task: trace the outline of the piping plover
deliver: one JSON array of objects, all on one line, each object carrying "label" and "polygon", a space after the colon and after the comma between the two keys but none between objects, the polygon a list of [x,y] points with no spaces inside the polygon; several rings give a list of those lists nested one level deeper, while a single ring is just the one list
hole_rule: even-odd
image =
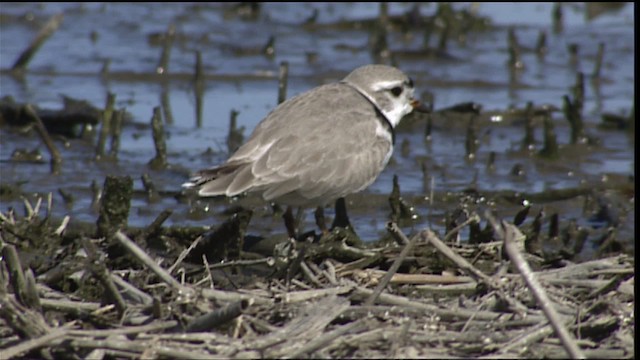
[{"label": "piping plover", "polygon": [[[414,85],[412,79],[396,68],[384,65],[367,65],[355,69],[341,81],[317,87],[287,100],[279,105],[259,123],[247,141],[223,165],[198,171],[183,187],[188,188],[197,188],[200,196],[226,195],[230,197],[246,192],[257,192],[267,201],[288,205],[284,220],[290,237],[295,237],[292,221],[291,206],[318,207],[318,211],[322,211],[322,207],[337,199],[364,189],[372,183],[386,166],[392,154],[394,142],[394,129],[403,117],[419,106],[419,102],[414,99]],[[326,227],[319,223],[319,227],[326,233]]]}]

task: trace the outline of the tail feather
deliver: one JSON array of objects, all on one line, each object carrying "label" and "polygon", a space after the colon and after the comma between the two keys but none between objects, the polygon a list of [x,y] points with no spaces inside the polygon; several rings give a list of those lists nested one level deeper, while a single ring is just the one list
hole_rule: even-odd
[{"label": "tail feather", "polygon": [[187,189],[194,188],[201,188],[199,192],[201,196],[206,194],[215,195],[225,193],[226,189],[216,190],[214,194],[210,192],[215,188],[220,189],[220,186],[210,186],[206,189],[202,187],[205,185],[214,182],[225,175],[228,175],[229,181],[224,181],[228,184],[233,180],[234,176],[232,174],[243,164],[239,163],[228,163],[218,167],[200,170],[186,182],[182,184],[182,187]]}]

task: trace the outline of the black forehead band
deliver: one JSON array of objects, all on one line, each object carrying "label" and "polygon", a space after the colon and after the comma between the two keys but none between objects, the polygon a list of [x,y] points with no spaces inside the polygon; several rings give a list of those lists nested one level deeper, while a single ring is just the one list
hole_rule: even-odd
[{"label": "black forehead band", "polygon": [[412,79],[410,78],[409,77],[408,82],[405,83],[411,88],[415,87],[414,86],[414,83]]}]

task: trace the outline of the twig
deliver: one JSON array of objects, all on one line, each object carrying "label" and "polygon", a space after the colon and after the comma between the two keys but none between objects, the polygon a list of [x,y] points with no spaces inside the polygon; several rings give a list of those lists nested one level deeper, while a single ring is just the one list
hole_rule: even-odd
[{"label": "twig", "polygon": [[88,255],[87,260],[87,265],[90,271],[100,282],[104,288],[105,292],[116,307],[119,315],[122,316],[127,308],[126,303],[114,283],[110,272],[107,268],[94,244],[88,238],[83,238],[82,241],[83,246]]},{"label": "twig", "polygon": [[166,270],[161,267],[152,259],[139,247],[123,233],[119,230],[114,234],[119,243],[123,246],[136,258],[144,265],[157,275],[163,281],[175,289],[184,292],[191,292],[191,290],[181,284],[170,275]]},{"label": "twig", "polygon": [[492,286],[493,282],[492,278],[483,273],[461,256],[456,253],[442,241],[431,230],[427,230],[427,241],[439,251],[453,262],[463,271],[473,277],[478,281],[482,281],[493,288],[497,288],[497,286]]},{"label": "twig", "polygon": [[[386,304],[418,309],[438,315],[443,320],[465,320],[474,315],[475,319],[481,321],[495,321],[506,315],[502,313],[487,311],[482,311],[478,312],[461,308],[457,309],[443,309],[437,306],[417,301],[411,300],[403,296],[382,293],[379,297],[379,302]],[[374,291],[363,287],[356,287],[352,296],[360,298],[366,297],[370,297]],[[528,315],[526,319],[522,320],[522,324],[536,324],[544,320],[544,317],[535,315]]]},{"label": "twig", "polygon": [[450,230],[445,236],[444,241],[445,243],[449,242],[450,238],[457,234],[459,230],[460,230],[470,224],[476,222],[477,224],[480,220],[479,216],[476,214],[474,214],[466,220],[461,224]]},{"label": "twig", "polygon": [[323,287],[322,283],[321,283],[317,277],[306,263],[305,261],[302,261],[300,265],[304,275],[309,281],[318,287]]},{"label": "twig", "polygon": [[[78,339],[70,342],[69,344],[72,348],[103,349],[119,350],[123,351],[139,353],[140,354],[149,348],[149,344],[145,342],[125,340],[112,340]],[[161,357],[164,357],[178,359],[224,359],[228,357],[212,355],[204,352],[189,351],[182,349],[177,349],[166,346],[154,345],[153,351]]]},{"label": "twig", "polygon": [[[414,236],[405,246],[389,269],[386,274],[376,287],[374,291],[368,299],[364,303],[365,306],[369,305],[373,305],[386,286],[388,285],[390,281],[393,276],[397,271],[402,263],[418,240],[419,239],[427,240],[427,231],[422,231]],[[390,223],[386,228],[393,228],[393,223]]]},{"label": "twig", "polygon": [[243,266],[250,266],[254,265],[265,264],[270,267],[273,267],[275,264],[275,259],[272,257],[265,257],[267,258],[257,259],[235,260],[222,262],[208,266],[208,268],[212,270],[214,269],[218,269],[230,267]]},{"label": "twig", "polygon": [[29,103],[23,107],[26,115],[34,121],[36,129],[41,138],[48,150],[51,156],[51,160],[50,160],[52,164],[60,164],[62,160],[60,153],[53,142],[48,131],[42,121],[33,108]]},{"label": "twig", "polygon": [[330,332],[326,333],[321,336],[310,341],[300,348],[288,355],[284,356],[285,359],[291,359],[300,358],[306,354],[312,353],[316,350],[321,348],[329,344],[337,338],[351,332],[358,332],[366,327],[365,324],[365,319],[362,319],[337,328]]},{"label": "twig", "polygon": [[394,237],[399,244],[405,245],[409,243],[410,241],[404,234],[395,222],[389,222],[386,227],[388,232]]},{"label": "twig", "polygon": [[529,289],[551,324],[568,354],[573,358],[586,358],[576,343],[575,339],[565,328],[550,300],[526,261],[513,242],[519,233],[519,231],[515,226],[502,222],[500,225],[494,217],[488,212],[487,217],[492,225],[498,238],[502,238],[505,244],[505,249],[511,260],[522,276]]},{"label": "twig", "polygon": [[351,286],[342,286],[336,287],[323,289],[303,290],[301,291],[284,293],[276,296],[276,299],[278,299],[285,303],[307,302],[307,301],[321,297],[324,297],[330,295],[341,295],[349,292],[354,288]]},{"label": "twig", "polygon": [[52,331],[42,336],[25,341],[7,349],[0,351],[0,359],[8,359],[19,356],[44,346],[59,338],[64,337],[67,333],[70,327],[76,323],[72,322],[61,327],[53,329]]},{"label": "twig", "polygon": [[63,19],[63,14],[61,13],[53,16],[49,20],[38,33],[35,38],[27,48],[21,54],[12,67],[12,71],[16,72],[24,70],[34,55],[43,44],[59,27]]},{"label": "twig", "polygon": [[153,301],[152,297],[146,293],[142,291],[123,279],[119,276],[115,274],[110,274],[112,281],[117,285],[124,290],[124,294],[127,294],[130,299],[139,303],[146,305],[151,305]]},{"label": "twig", "polygon": [[227,305],[219,309],[217,309],[195,319],[186,327],[185,331],[189,333],[192,332],[204,332],[209,331],[215,327],[226,323],[239,316],[251,305],[252,301],[250,300],[241,300]]}]

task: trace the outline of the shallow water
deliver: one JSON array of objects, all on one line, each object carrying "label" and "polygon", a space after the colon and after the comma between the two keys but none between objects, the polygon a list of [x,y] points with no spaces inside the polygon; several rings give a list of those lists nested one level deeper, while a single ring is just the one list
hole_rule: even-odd
[{"label": "shallow water", "polygon": [[[226,159],[226,139],[231,109],[239,110],[238,125],[245,127],[244,138],[276,104],[278,67],[283,60],[289,63],[288,97],[318,85],[338,80],[356,67],[373,61],[367,48],[369,33],[364,29],[347,29],[330,25],[340,21],[376,18],[379,12],[378,4],[358,3],[264,4],[256,21],[243,19],[223,4],[51,3],[4,3],[0,5],[0,69],[8,69],[50,16],[64,12],[64,23],[36,54],[22,80],[3,72],[0,78],[0,96],[12,95],[17,102],[34,104],[41,108],[62,108],[60,95],[86,100],[97,107],[104,107],[107,92],[116,94],[116,108],[125,107],[133,118],[124,126],[117,163],[93,161],[94,144],[81,140],[68,140],[68,147],[57,141],[64,160],[60,175],[51,175],[47,164],[9,162],[13,150],[39,148],[48,160],[46,149],[35,135],[21,136],[1,127],[0,170],[2,184],[22,183],[25,193],[53,193],[55,215],[71,215],[73,221],[94,221],[97,215],[91,210],[89,186],[93,180],[101,185],[106,174],[127,174],[134,178],[134,189],[143,191],[140,175],[148,172],[159,191],[178,192],[190,171],[221,163]],[[564,32],[555,35],[551,29],[552,3],[478,3],[474,9],[468,4],[454,4],[490,18],[491,30],[470,34],[463,45],[450,39],[447,52],[457,60],[441,60],[422,57],[398,57],[398,66],[413,77],[418,89],[434,93],[436,110],[471,100],[482,105],[484,111],[503,111],[512,107],[522,108],[530,101],[537,105],[549,104],[562,109],[562,96],[569,94],[579,70],[586,75],[584,115],[588,133],[601,139],[601,146],[570,151],[569,128],[560,111],[553,114],[558,143],[568,150],[554,163],[521,153],[522,126],[497,123],[479,128],[480,142],[475,162],[465,160],[465,125],[434,121],[433,141],[425,142],[422,131],[399,131],[392,162],[365,194],[379,195],[376,207],[358,206],[361,195],[350,197],[351,218],[360,236],[371,241],[382,235],[389,210],[386,200],[395,173],[399,176],[402,196],[413,200],[420,217],[411,227],[438,226],[446,208],[435,208],[426,201],[433,183],[437,194],[456,193],[472,186],[480,192],[514,191],[532,193],[601,183],[604,177],[634,177],[634,137],[622,131],[603,131],[596,127],[603,113],[628,115],[634,99],[634,3],[587,21],[583,4],[564,5]],[[152,204],[142,196],[136,196],[128,224],[145,227],[165,208],[175,211],[166,224],[216,225],[225,217],[217,215],[230,205],[226,199],[212,201],[214,218],[188,220],[188,204],[167,196]],[[168,93],[174,122],[166,126],[170,170],[153,172],[146,164],[155,154],[149,123],[153,108],[160,105],[162,93]],[[203,126],[196,128],[192,79],[196,50],[201,51],[206,74],[218,76],[206,82]],[[168,81],[153,77],[162,49],[149,40],[151,34],[165,33],[170,23],[176,25],[177,35],[171,54]],[[510,81],[508,67],[507,30],[515,28],[525,68],[518,73],[516,86]],[[262,206],[249,231],[265,236],[269,231],[284,232],[279,219],[269,216],[269,206]],[[390,50],[416,50],[422,46],[422,30],[412,29],[409,36],[389,32]],[[600,41],[607,44],[599,88],[588,82]],[[541,62],[533,50],[541,30],[547,31],[547,54]],[[272,59],[256,53],[271,36],[275,36],[275,55]],[[629,201],[624,229],[631,237],[634,230],[633,199]],[[391,3],[388,14],[399,15],[411,10],[411,5]],[[307,30],[298,25],[317,11],[317,29]],[[581,209],[567,207],[560,213],[563,218],[581,218]],[[570,63],[567,45],[579,44],[578,63]],[[65,207],[58,188],[75,195],[72,207]],[[21,201],[1,201],[0,211],[21,206]],[[496,152],[495,172],[486,169],[489,153]],[[420,4],[421,14],[434,14],[436,5]],[[509,175],[515,163],[521,165],[526,176]],[[408,140],[410,145],[408,156],[402,156],[399,145]],[[105,60],[110,59],[109,75],[99,75]],[[541,147],[542,127],[536,129],[537,148]],[[428,180],[424,178],[420,163],[426,159]],[[305,227],[313,226],[310,210]],[[210,147],[214,153],[202,155]]]}]

